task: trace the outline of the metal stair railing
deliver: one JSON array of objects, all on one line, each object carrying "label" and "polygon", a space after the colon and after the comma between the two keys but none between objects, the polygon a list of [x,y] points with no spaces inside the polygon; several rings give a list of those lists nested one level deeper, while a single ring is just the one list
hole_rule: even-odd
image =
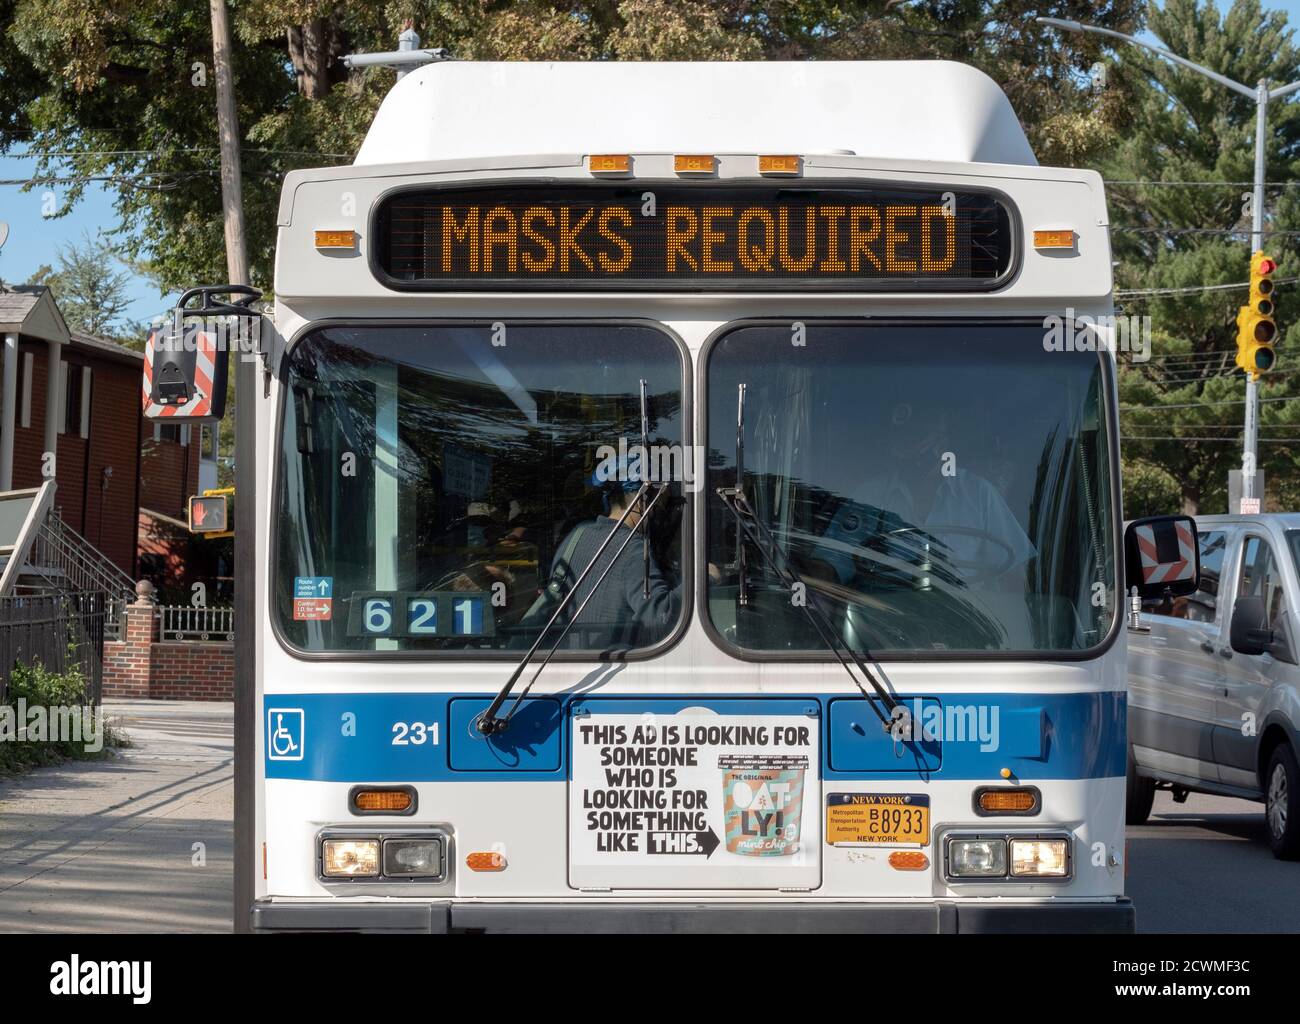
[{"label": "metal stair railing", "polygon": [[27,560],[28,566],[58,589],[80,592],[103,591],[111,599],[131,599],[135,593],[135,582],[101,552],[54,513],[42,521]]}]

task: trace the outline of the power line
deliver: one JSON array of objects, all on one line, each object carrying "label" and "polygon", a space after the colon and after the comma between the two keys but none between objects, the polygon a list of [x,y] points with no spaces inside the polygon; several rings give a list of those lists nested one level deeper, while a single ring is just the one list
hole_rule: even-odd
[{"label": "power line", "polygon": [[[1153,296],[1195,294],[1204,292],[1223,291],[1250,288],[1250,281],[1230,284],[1190,286],[1182,287],[1128,290],[1119,290],[1114,293],[1116,298],[1149,297]],[[1296,283],[1300,281],[1300,277],[1291,277],[1274,280],[1275,285]]]},{"label": "power line", "polygon": [[[1124,410],[1158,410],[1188,408],[1198,408],[1210,406],[1239,405],[1244,405],[1246,400],[1222,400],[1194,403],[1159,405],[1120,404],[1119,409]],[[1256,399],[1261,403],[1270,403],[1300,400],[1300,396],[1292,396],[1290,397],[1273,397]],[[1295,426],[1300,426],[1298,422]]]},{"label": "power line", "polygon": [[[1255,183],[1248,181],[1237,182],[1233,181],[1166,181],[1144,180],[1118,180],[1104,179],[1104,183],[1108,186],[1176,187],[1231,187],[1254,188]],[[1264,187],[1269,188],[1291,188],[1300,186],[1300,182],[1265,182]]]},{"label": "power line", "polygon": [[[1178,235],[1204,235],[1225,236],[1250,235],[1254,232],[1249,228],[1234,229],[1190,228],[1142,228],[1119,226],[1111,226],[1110,231],[1137,234],[1150,234],[1171,236]],[[1260,234],[1287,237],[1300,235],[1300,231],[1272,229],[1264,229]]]},{"label": "power line", "polygon": [[[188,147],[169,149],[105,150],[93,150],[29,151],[21,153],[0,153],[0,157],[19,159],[34,159],[56,157],[101,156],[157,156],[200,153],[219,153],[218,147]],[[315,156],[348,159],[352,159],[355,154],[267,148],[245,148],[241,152],[277,155],[306,156]]]},{"label": "power line", "polygon": [[[1120,435],[1120,440],[1133,441],[1168,441],[1218,443],[1226,443],[1236,445],[1240,444],[1240,440],[1236,438],[1210,437],[1195,437],[1164,435]],[[1300,437],[1294,438],[1265,438],[1261,437],[1257,439],[1259,443],[1300,443]]]}]

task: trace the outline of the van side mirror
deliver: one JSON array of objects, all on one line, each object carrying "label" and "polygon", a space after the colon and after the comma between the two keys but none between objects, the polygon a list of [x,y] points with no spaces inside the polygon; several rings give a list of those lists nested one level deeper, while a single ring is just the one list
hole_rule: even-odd
[{"label": "van side mirror", "polygon": [[1263,597],[1238,597],[1235,602],[1230,624],[1230,646],[1236,652],[1247,655],[1258,655],[1264,653],[1273,642],[1274,638],[1273,630],[1265,627],[1266,613]]},{"label": "van side mirror", "polygon": [[1126,590],[1137,587],[1140,599],[1147,600],[1183,596],[1195,592],[1200,584],[1199,543],[1194,520],[1187,516],[1162,516],[1135,520],[1127,526],[1124,537]]},{"label": "van side mirror", "polygon": [[[144,415],[148,418],[179,422],[219,421],[224,414],[229,358],[231,350],[256,349],[261,317],[250,305],[262,296],[260,291],[246,286],[228,285],[190,289],[183,294],[167,324],[150,331],[146,344],[143,386]],[[217,296],[237,296],[233,301],[223,301]]]}]

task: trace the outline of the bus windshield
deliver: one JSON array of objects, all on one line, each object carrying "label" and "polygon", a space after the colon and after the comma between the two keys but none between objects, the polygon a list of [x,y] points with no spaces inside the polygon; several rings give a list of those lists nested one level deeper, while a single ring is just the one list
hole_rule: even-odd
[{"label": "bus windshield", "polygon": [[[313,330],[295,345],[289,359],[278,471],[275,602],[277,626],[285,640],[306,651],[439,651],[517,656],[533,642],[561,598],[610,533],[638,487],[635,472],[621,472],[603,451],[641,443],[641,381],[645,380],[651,444],[682,445],[684,364],[680,348],[664,331],[645,325],[481,323],[419,326],[330,326]],[[674,633],[682,613],[682,521],[680,487],[675,485],[632,539],[565,639],[565,647],[592,653],[654,646]],[[590,578],[595,581],[622,545],[615,537]]]},{"label": "bus windshield", "polygon": [[[822,325],[740,325],[719,337],[707,354],[709,602],[710,625],[724,643],[754,655],[823,650],[800,602],[817,602],[847,646],[874,654],[1083,652],[1102,643],[1114,618],[1113,541],[1114,511],[1101,359],[1096,352],[1050,350],[1041,325],[956,323]],[[802,581],[803,594],[779,585],[761,551],[737,551],[738,525],[715,489],[736,486],[738,394],[744,386],[743,485],[748,503]]]}]

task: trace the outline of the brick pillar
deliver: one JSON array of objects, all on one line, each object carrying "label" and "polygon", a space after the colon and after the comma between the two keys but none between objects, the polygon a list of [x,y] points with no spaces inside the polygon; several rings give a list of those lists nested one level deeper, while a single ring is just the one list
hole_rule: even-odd
[{"label": "brick pillar", "polygon": [[137,583],[137,600],[127,606],[122,641],[107,641],[104,645],[104,666],[103,697],[144,698],[150,696],[150,685],[152,646],[157,636],[157,608],[154,602],[154,586],[145,580]]}]

